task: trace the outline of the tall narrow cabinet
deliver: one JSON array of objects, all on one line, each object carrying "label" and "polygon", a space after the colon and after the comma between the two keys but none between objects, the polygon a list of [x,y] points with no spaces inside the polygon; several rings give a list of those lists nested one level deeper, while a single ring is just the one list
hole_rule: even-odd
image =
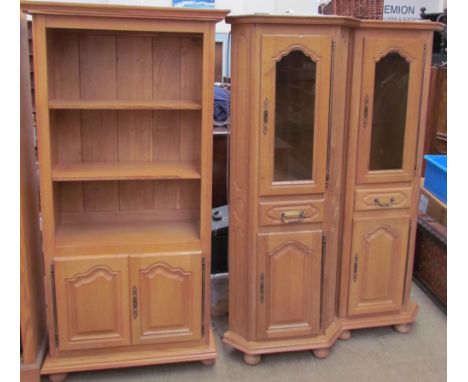
[{"label": "tall narrow cabinet", "polygon": [[391,325],[399,332],[407,333],[418,312],[418,306],[410,300],[417,219],[420,179],[428,99],[433,31],[440,28],[442,24],[419,22],[384,22],[366,21],[355,33],[353,54],[350,58],[354,69],[350,85],[354,92],[350,99],[349,133],[346,171],[347,176],[343,202],[343,225],[341,273],[338,313],[343,326],[342,339],[349,338],[351,329]]},{"label": "tall narrow cabinet", "polygon": [[226,15],[227,11],[56,3],[23,2],[22,9],[33,15],[33,34],[41,196],[46,277],[45,282],[49,336],[49,352],[41,372],[50,375],[52,380],[62,380],[67,372],[199,360],[210,364],[217,356],[210,325],[209,300],[212,121],[214,57],[214,25]]},{"label": "tall narrow cabinet", "polygon": [[321,17],[249,15],[228,17],[227,22],[232,24],[232,72],[230,194],[229,267],[230,276],[229,329],[223,340],[243,352],[245,363],[257,364],[262,354],[311,349],[317,357],[325,357],[341,332],[341,324],[337,318],[335,306],[340,233],[340,192],[343,186],[344,132],[348,70],[346,64],[349,53],[350,27],[359,24],[358,20],[340,17]]},{"label": "tall narrow cabinet", "polygon": [[417,306],[409,301],[414,243],[418,177],[421,156],[432,34],[441,25],[425,22],[391,22],[363,21],[346,17],[330,17],[247,15],[226,18],[232,26],[232,111],[229,262],[230,278],[230,308],[229,329],[223,340],[243,352],[246,363],[257,364],[262,354],[299,350],[311,350],[319,358],[326,357],[337,338],[349,338],[350,329],[394,324],[403,333],[415,317]]}]

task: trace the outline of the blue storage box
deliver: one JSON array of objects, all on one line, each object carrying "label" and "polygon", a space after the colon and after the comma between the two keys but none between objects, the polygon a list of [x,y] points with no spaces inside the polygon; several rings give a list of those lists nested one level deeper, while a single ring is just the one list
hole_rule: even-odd
[{"label": "blue storage box", "polygon": [[424,186],[425,188],[439,199],[445,204],[447,204],[447,155],[425,155],[424,158],[426,160],[426,164]]}]

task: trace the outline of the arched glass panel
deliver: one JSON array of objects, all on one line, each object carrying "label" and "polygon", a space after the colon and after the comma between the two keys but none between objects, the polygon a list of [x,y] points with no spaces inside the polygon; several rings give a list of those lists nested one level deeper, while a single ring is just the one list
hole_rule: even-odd
[{"label": "arched glass panel", "polygon": [[316,63],[301,51],[293,50],[276,63],[276,85],[275,118],[274,161],[274,181],[312,180],[314,128],[316,76]]},{"label": "arched glass panel", "polygon": [[369,169],[374,171],[379,170],[384,170],[401,169],[403,165],[403,157],[408,89],[409,69],[409,63],[397,53],[390,53],[381,59],[376,65],[375,74],[373,108],[370,156]]}]

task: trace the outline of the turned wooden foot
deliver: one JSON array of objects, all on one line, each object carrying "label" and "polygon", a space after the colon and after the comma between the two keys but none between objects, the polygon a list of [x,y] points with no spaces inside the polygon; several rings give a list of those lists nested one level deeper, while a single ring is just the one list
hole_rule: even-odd
[{"label": "turned wooden foot", "polygon": [[313,355],[318,358],[321,359],[325,358],[329,355],[330,351],[330,349],[328,348],[323,348],[321,349],[316,349],[312,350]]},{"label": "turned wooden foot", "polygon": [[60,374],[52,374],[48,376],[49,380],[52,382],[61,382],[65,380],[68,374],[66,373],[62,373]]},{"label": "turned wooden foot", "polygon": [[347,339],[351,338],[351,332],[350,330],[346,330],[342,332],[339,337],[340,340],[349,340]]},{"label": "turned wooden foot", "polygon": [[252,366],[256,365],[261,362],[261,357],[260,355],[256,355],[244,354],[244,362],[249,365]]},{"label": "turned wooden foot", "polygon": [[399,325],[394,325],[394,329],[398,332],[402,334],[405,334],[409,332],[411,328],[411,325],[409,324],[397,324]]},{"label": "turned wooden foot", "polygon": [[207,359],[205,360],[201,360],[201,363],[208,366],[214,365],[215,361],[215,359]]}]

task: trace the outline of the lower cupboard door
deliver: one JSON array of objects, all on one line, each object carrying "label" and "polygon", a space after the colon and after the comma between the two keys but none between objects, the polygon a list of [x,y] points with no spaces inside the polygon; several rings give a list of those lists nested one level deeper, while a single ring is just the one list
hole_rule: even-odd
[{"label": "lower cupboard door", "polygon": [[130,280],[132,299],[132,338],[134,344],[160,343],[182,341],[196,340],[201,338],[202,312],[202,259],[201,252],[191,252],[189,253],[167,253],[134,255],[130,256]]},{"label": "lower cupboard door", "polygon": [[128,275],[128,256],[112,255],[114,256],[95,256],[60,258],[56,258],[54,262],[55,276],[56,314],[57,319],[60,350],[74,350],[129,345],[131,341]]},{"label": "lower cupboard door", "polygon": [[394,312],[399,310],[402,305],[407,260],[408,240],[410,218],[406,215],[382,218],[373,213],[366,217],[354,217],[353,224],[352,260],[349,297],[348,315],[353,316]]},{"label": "lower cupboard door", "polygon": [[258,235],[258,247],[257,254],[258,258],[257,333],[258,339],[270,339],[300,336],[310,336],[318,333],[320,320],[321,280],[322,230],[306,231],[278,233],[266,233]]}]

